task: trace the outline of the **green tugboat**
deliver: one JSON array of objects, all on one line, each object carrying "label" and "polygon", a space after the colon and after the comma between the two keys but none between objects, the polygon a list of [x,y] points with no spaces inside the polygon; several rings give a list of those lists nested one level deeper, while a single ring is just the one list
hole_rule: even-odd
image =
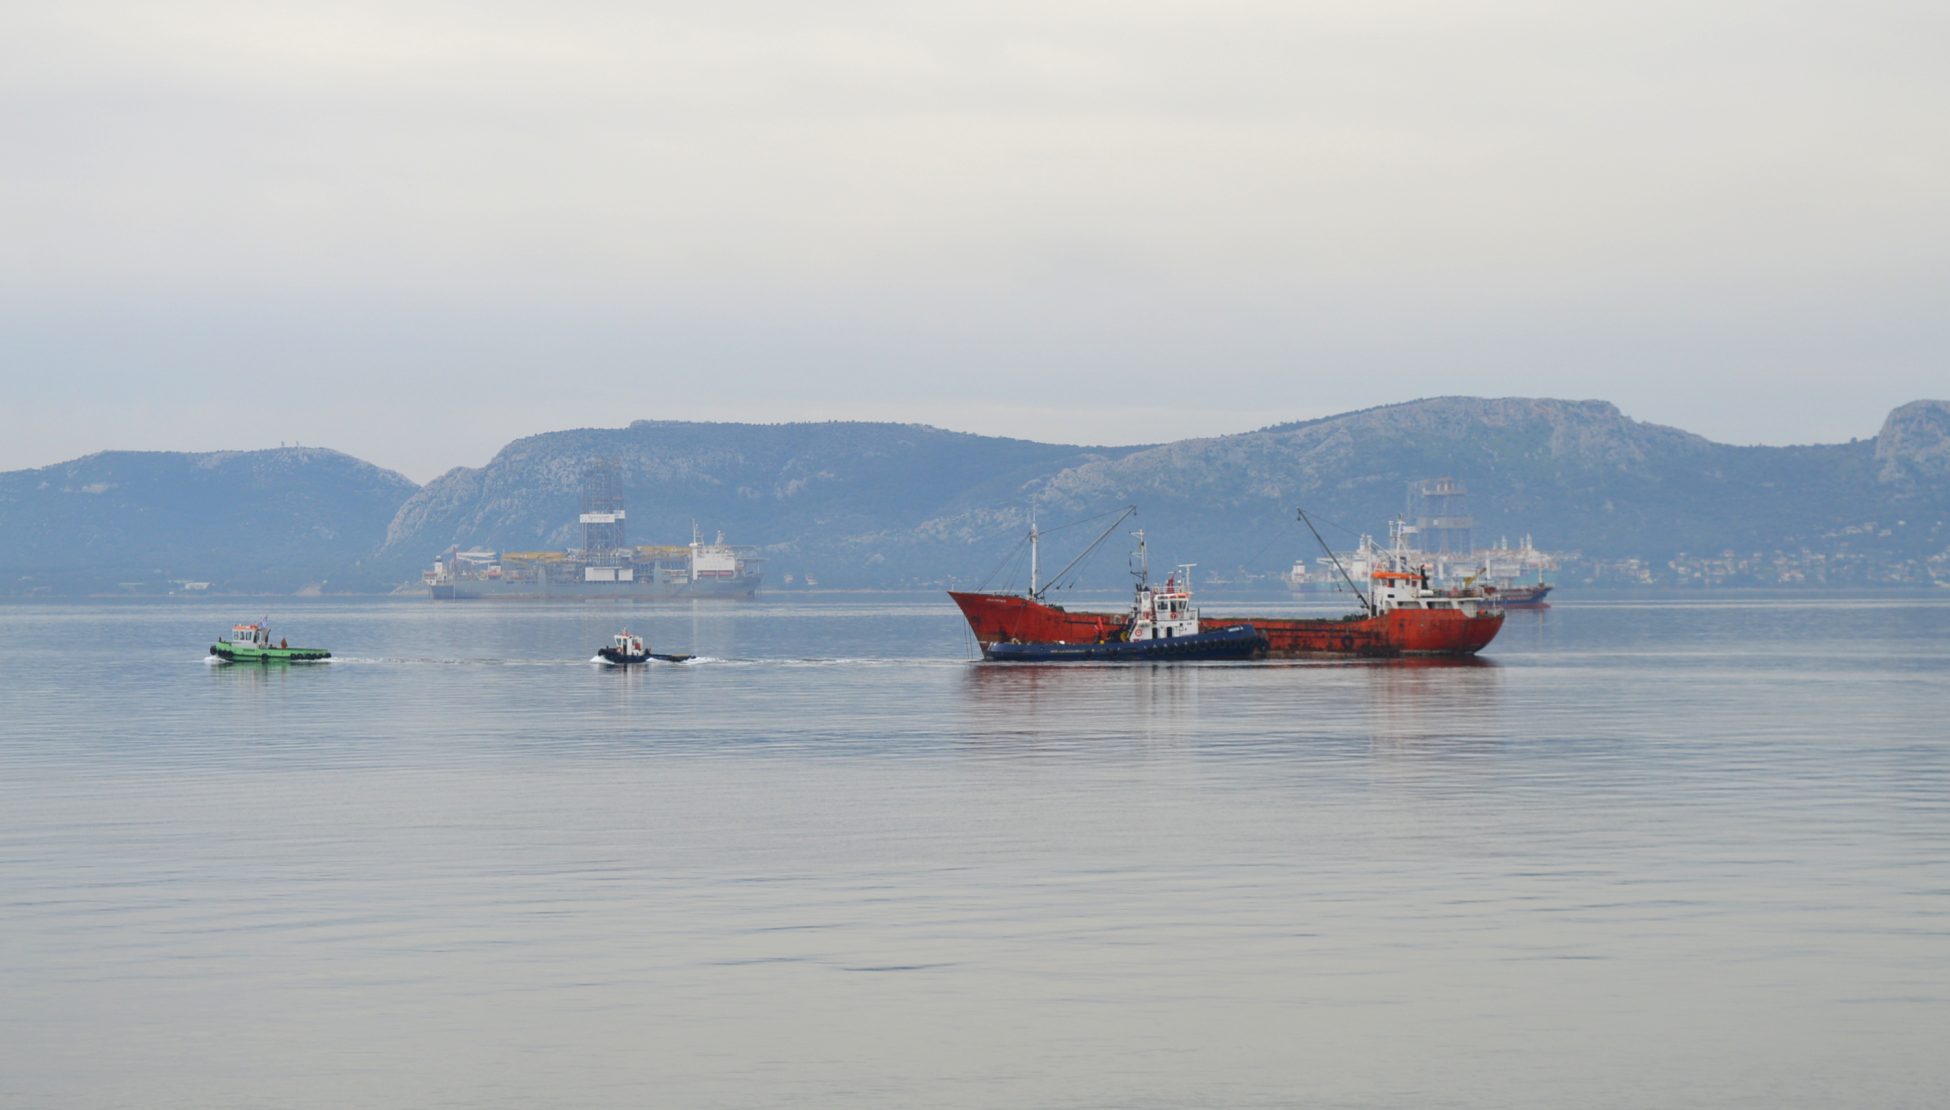
[{"label": "green tugboat", "polygon": [[220,639],[209,650],[209,654],[226,662],[269,663],[325,661],[332,657],[329,651],[317,648],[292,648],[282,639],[272,644],[267,621],[253,624],[241,624],[234,626],[229,639]]}]

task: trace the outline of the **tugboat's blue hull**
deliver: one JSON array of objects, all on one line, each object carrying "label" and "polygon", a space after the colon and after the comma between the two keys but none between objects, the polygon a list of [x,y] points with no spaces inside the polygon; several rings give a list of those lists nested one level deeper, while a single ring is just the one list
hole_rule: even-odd
[{"label": "tugboat's blue hull", "polygon": [[670,654],[646,652],[641,654],[622,652],[610,647],[604,647],[597,650],[597,655],[607,663],[617,666],[639,665],[652,660],[675,663],[685,662],[693,659],[694,655],[684,654]]},{"label": "tugboat's blue hull", "polygon": [[1252,624],[1241,624],[1193,635],[1152,640],[1071,643],[1055,642],[1014,643],[995,642],[985,649],[985,657],[994,661],[1025,662],[1151,662],[1244,659],[1253,657],[1265,648],[1266,640]]}]

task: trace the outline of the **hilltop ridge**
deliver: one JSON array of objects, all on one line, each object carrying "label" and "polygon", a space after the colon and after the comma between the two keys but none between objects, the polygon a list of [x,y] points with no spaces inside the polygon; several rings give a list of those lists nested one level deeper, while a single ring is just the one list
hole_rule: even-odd
[{"label": "hilltop ridge", "polygon": [[0,594],[100,592],[132,588],[151,593],[168,588],[172,580],[218,581],[228,590],[285,592],[310,587],[361,589],[378,588],[386,579],[366,574],[362,563],[375,550],[399,504],[419,488],[406,477],[328,448],[290,447],[260,450],[207,452],[105,451],[46,467],[0,474]]},{"label": "hilltop ridge", "polygon": [[[410,580],[448,545],[514,550],[573,546],[584,470],[595,459],[618,464],[634,542],[685,542],[693,525],[766,550],[774,589],[787,571],[816,574],[826,585],[864,587],[979,584],[1005,562],[1034,510],[1047,528],[1137,503],[1155,553],[1223,577],[1268,576],[1315,552],[1292,518],[1296,504],[1328,524],[1336,544],[1385,528],[1412,480],[1452,475],[1470,486],[1479,540],[1530,533],[1545,548],[1656,568],[1679,554],[1815,553],[1823,582],[1860,582],[1866,569],[1898,566],[1950,578],[1950,401],[1920,400],[1892,410],[1875,437],[1842,444],[1750,448],[1717,443],[1684,430],[1633,420],[1606,400],[1448,397],[1421,399],[1227,435],[1121,447],[1089,447],[976,435],[913,424],[854,422],[762,424],[637,420],[624,426],[543,432],[511,441],[484,466],[454,468],[423,486],[335,451],[314,448],[220,453],[108,452],[41,469],[0,474],[0,593],[95,591],[175,578],[209,579],[230,590],[379,589]],[[1121,582],[1121,562],[1110,558],[1085,585]]]},{"label": "hilltop ridge", "polygon": [[[836,585],[884,585],[979,580],[1021,535],[1033,506],[1047,525],[1137,503],[1156,551],[1228,574],[1270,573],[1311,552],[1292,522],[1296,503],[1354,530],[1381,531],[1413,479],[1452,474],[1470,484],[1481,537],[1532,533],[1548,546],[1604,558],[1661,560],[1677,553],[1821,544],[1902,496],[1940,509],[1941,402],[1917,402],[1893,413],[1882,440],[1785,448],[1728,446],[1676,428],[1632,420],[1606,400],[1435,397],[1234,434],[1123,448],[1087,448],[972,436],[922,426],[860,423],[757,425],[638,421],[626,427],[527,436],[478,471],[454,471],[416,493],[389,530],[386,551],[430,554],[448,545],[565,546],[574,543],[575,496],[582,464],[599,455],[620,460],[636,535],[686,537],[691,519],[769,549],[776,568],[798,567]],[[1941,550],[1941,519],[1912,525],[1877,548],[1896,558]],[[1876,480],[1881,473],[1916,476],[1905,485]]]}]

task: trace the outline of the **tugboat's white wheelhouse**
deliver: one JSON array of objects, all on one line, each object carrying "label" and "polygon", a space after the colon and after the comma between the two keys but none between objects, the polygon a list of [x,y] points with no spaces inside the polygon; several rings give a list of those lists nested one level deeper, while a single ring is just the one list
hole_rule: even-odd
[{"label": "tugboat's white wheelhouse", "polygon": [[1181,564],[1163,587],[1155,588],[1140,584],[1130,637],[1133,642],[1195,635],[1199,633],[1198,611],[1191,603],[1190,581],[1193,564]]},{"label": "tugboat's white wheelhouse", "polygon": [[267,626],[259,624],[245,624],[233,626],[230,643],[236,645],[269,648],[269,635]]}]

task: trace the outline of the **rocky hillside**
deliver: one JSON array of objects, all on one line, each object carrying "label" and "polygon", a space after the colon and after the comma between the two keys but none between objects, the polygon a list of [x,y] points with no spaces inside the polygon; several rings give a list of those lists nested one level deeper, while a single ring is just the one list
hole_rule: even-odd
[{"label": "rocky hillside", "polygon": [[217,453],[105,452],[58,465],[0,474],[0,596],[105,592],[161,593],[178,580],[209,582],[212,590],[286,592],[320,584],[329,589],[374,589],[388,581],[369,572],[364,561],[382,541],[389,520],[418,487],[405,477],[334,451],[312,448]]},{"label": "rocky hillside", "polygon": [[[683,543],[698,526],[768,551],[772,589],[790,572],[843,588],[1021,583],[1026,571],[1019,544],[1033,509],[1046,532],[1045,575],[1090,541],[1091,526],[1061,527],[1135,503],[1158,563],[1199,562],[1203,578],[1267,575],[1317,553],[1293,512],[1303,504],[1340,547],[1403,511],[1409,481],[1451,475],[1470,487],[1479,542],[1531,533],[1543,548],[1663,566],[1675,554],[1813,552],[1843,555],[1855,570],[1820,578],[1833,584],[1903,559],[1950,579],[1950,402],[1919,401],[1894,410],[1874,439],[1801,447],[1736,447],[1628,418],[1605,401],[1433,398],[1231,435],[1147,446],[1092,448],[961,434],[922,426],[867,423],[761,425],[640,421],[623,428],[559,431],[516,440],[482,468],[453,470],[420,489],[401,476],[331,451],[303,449],[201,455],[111,452],[43,469],[0,474],[0,595],[161,589],[171,580],[211,581],[215,590],[374,590],[409,581],[449,544],[507,551],[575,546],[583,475],[593,461],[618,463],[634,543]],[[1079,585],[1122,583],[1128,537],[1114,538]]]},{"label": "rocky hillside", "polygon": [[1918,401],[1898,408],[1889,415],[1876,439],[1874,455],[1877,483],[1890,496],[1927,503],[1933,494],[1940,498],[1950,480],[1950,401]]},{"label": "rocky hillside", "polygon": [[[483,469],[451,471],[416,494],[393,521],[381,559],[386,567],[415,568],[451,543],[505,550],[572,546],[582,470],[594,459],[619,460],[636,542],[681,542],[693,521],[770,550],[775,585],[786,571],[812,572],[831,585],[880,586],[981,582],[1006,561],[1034,508],[1045,528],[1136,503],[1159,560],[1194,561],[1218,575],[1274,572],[1315,549],[1293,518],[1296,504],[1329,523],[1330,541],[1347,543],[1359,529],[1383,534],[1412,480],[1450,474],[1469,485],[1481,541],[1533,532],[1540,545],[1604,557],[1661,560],[1679,552],[1772,550],[1833,543],[1846,530],[1874,522],[1868,542],[1889,555],[1937,552],[1950,545],[1945,526],[1950,404],[1920,401],[1895,411],[1877,439],[1834,445],[1777,448],[1724,446],[1676,429],[1634,421],[1603,401],[1436,398],[1226,436],[1135,448],[1093,449],[964,435],[915,426],[846,423],[773,426],[639,422],[626,428],[549,433],[513,443]],[[1110,585],[1123,574],[1121,537],[1083,585]],[[1090,538],[1081,528],[1051,537],[1044,554],[1053,567]]]},{"label": "rocky hillside", "polygon": [[639,421],[621,429],[584,429],[531,436],[512,443],[481,469],[459,468],[437,478],[408,500],[393,521],[380,557],[389,566],[418,567],[452,544],[510,550],[563,548],[579,542],[578,510],[584,472],[593,461],[617,462],[634,543],[688,543],[694,522],[709,535],[722,530],[730,542],[766,545],[787,564],[801,563],[852,584],[893,582],[927,571],[922,562],[890,566],[891,556],[870,547],[876,537],[927,533],[945,519],[966,519],[952,534],[934,535],[928,549],[993,539],[1024,503],[1023,490],[1053,473],[1127,453],[1136,448],[1096,450],[950,432],[925,426],[847,422],[771,425]]},{"label": "rocky hillside", "polygon": [[[1039,497],[1077,513],[1115,501],[1138,501],[1174,549],[1219,568],[1238,567],[1240,547],[1249,552],[1291,533],[1292,505],[1302,504],[1316,517],[1385,535],[1385,518],[1403,511],[1409,481],[1450,474],[1470,487],[1479,542],[1534,532],[1540,544],[1613,557],[1663,558],[1675,552],[1799,543],[1849,520],[1875,491],[1873,443],[1787,448],[1744,448],[1718,444],[1676,429],[1632,421],[1607,402],[1442,397],[1238,435],[1164,445],[1052,475]],[[1288,543],[1290,554],[1304,554],[1304,544]]]}]

